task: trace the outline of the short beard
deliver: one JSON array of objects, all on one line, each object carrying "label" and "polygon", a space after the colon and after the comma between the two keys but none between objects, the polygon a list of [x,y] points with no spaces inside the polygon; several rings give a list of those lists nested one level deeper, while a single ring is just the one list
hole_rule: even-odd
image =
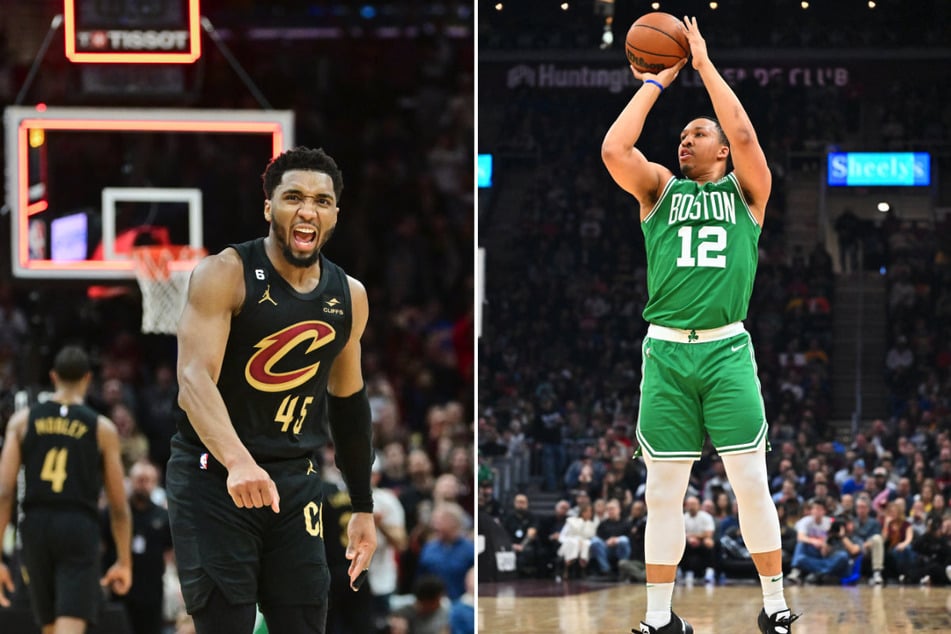
[{"label": "short beard", "polygon": [[[295,256],[289,245],[289,238],[287,235],[281,244],[282,255],[288,263],[297,268],[309,268],[316,262],[320,256],[322,246],[329,240],[335,228],[331,228],[327,233],[323,241],[317,249],[310,255],[303,257]],[[271,227],[275,234],[280,235],[276,224],[272,218]]]},{"label": "short beard", "polygon": [[320,255],[320,250],[318,249],[311,254],[305,257],[299,257],[295,256],[288,245],[284,244],[282,247],[282,253],[286,261],[296,268],[309,268],[317,261]]}]

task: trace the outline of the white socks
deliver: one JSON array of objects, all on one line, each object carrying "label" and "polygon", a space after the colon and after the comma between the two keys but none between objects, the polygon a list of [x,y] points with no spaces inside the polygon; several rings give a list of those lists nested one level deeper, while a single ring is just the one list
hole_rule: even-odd
[{"label": "white socks", "polygon": [[778,576],[759,576],[763,590],[764,604],[764,608],[768,617],[780,611],[788,609],[783,592],[783,576],[781,572]]},{"label": "white socks", "polygon": [[654,628],[658,629],[668,624],[671,619],[671,609],[672,595],[674,588],[674,582],[668,583],[647,583],[646,587],[647,591],[647,608],[646,617],[644,623]]}]

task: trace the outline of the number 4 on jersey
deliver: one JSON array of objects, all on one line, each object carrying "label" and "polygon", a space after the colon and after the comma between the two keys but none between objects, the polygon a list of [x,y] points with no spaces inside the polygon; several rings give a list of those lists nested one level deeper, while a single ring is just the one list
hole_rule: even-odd
[{"label": "number 4 on jersey", "polygon": [[65,481],[67,477],[67,473],[66,469],[68,448],[53,448],[48,451],[45,457],[41,471],[40,478],[51,483],[51,488],[54,493],[59,493],[63,491]]}]

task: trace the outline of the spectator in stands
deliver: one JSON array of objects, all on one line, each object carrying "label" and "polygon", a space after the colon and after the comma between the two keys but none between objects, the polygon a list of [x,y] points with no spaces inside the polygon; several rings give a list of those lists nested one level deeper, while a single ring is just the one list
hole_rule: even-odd
[{"label": "spectator in stands", "polygon": [[915,553],[916,567],[916,576],[922,585],[946,585],[951,582],[951,518],[944,522],[933,516],[928,516],[926,529],[923,534],[915,538],[912,544],[912,548]]},{"label": "spectator in stands", "polygon": [[[835,494],[834,484],[829,482],[829,478],[824,471],[817,471],[813,476],[811,483],[805,487],[805,492],[808,497],[825,497]],[[848,491],[844,494],[848,495],[852,493]]]},{"label": "spectator in stands", "polygon": [[859,458],[853,462],[850,477],[843,482],[841,488],[841,493],[855,493],[865,489],[867,476],[866,473],[866,465],[864,459]]},{"label": "spectator in stands", "polygon": [[882,585],[884,581],[882,572],[884,568],[884,546],[881,523],[871,515],[871,502],[868,494],[860,493],[855,500],[855,513],[853,539],[862,545],[863,551],[869,554],[870,566],[871,572],[870,585]]},{"label": "spectator in stands", "polygon": [[630,535],[631,552],[630,559],[638,561],[645,562],[645,533],[647,514],[647,507],[643,500],[635,500],[631,505],[628,518],[631,524]]},{"label": "spectator in stands", "polygon": [[459,493],[459,484],[458,479],[452,473],[444,473],[437,477],[434,484],[432,497],[434,505],[443,502],[450,502],[460,504]]},{"label": "spectator in stands", "polygon": [[494,482],[490,479],[483,479],[479,481],[478,498],[478,507],[492,517],[501,520],[503,513],[500,502],[494,497]]},{"label": "spectator in stands", "polygon": [[131,408],[122,403],[116,403],[110,411],[110,416],[114,422],[119,435],[120,447],[124,470],[128,472],[135,463],[142,460],[147,460],[149,456],[149,441],[139,428]]},{"label": "spectator in stands", "polygon": [[592,505],[592,499],[586,491],[578,491],[574,498],[575,502],[569,511],[569,516],[575,517],[580,515],[580,509],[585,506]]},{"label": "spectator in stands", "polygon": [[383,448],[381,459],[382,463],[380,475],[379,487],[387,489],[398,495],[409,482],[409,478],[407,470],[407,457],[403,443],[399,441],[393,441],[387,443]]},{"label": "spectator in stands", "polygon": [[423,547],[419,559],[417,578],[427,574],[434,574],[440,577],[446,585],[447,595],[451,600],[457,600],[465,591],[465,576],[474,563],[474,543],[462,533],[466,514],[458,504],[443,501],[433,509],[431,522],[434,535]]},{"label": "spectator in stands", "polygon": [[535,440],[541,447],[541,464],[545,491],[559,491],[558,480],[564,469],[565,453],[562,441],[562,431],[564,420],[561,413],[557,408],[552,398],[542,398],[534,422],[533,436]]},{"label": "spectator in stands", "polygon": [[735,500],[731,500],[729,496],[726,492],[721,492],[717,494],[714,504],[714,512],[712,513],[715,523],[715,540],[724,533],[738,523],[738,509]]},{"label": "spectator in stands", "polygon": [[781,490],[771,496],[775,504],[782,504],[790,500],[794,500],[801,503],[802,499],[798,492],[798,486],[797,481],[793,478],[787,478],[783,480]]},{"label": "spectator in stands", "polygon": [[570,503],[563,499],[557,501],[552,515],[541,518],[539,529],[539,540],[543,569],[552,570],[558,575],[559,561],[562,535],[569,519]]},{"label": "spectator in stands", "polygon": [[568,579],[573,575],[575,562],[578,566],[577,574],[583,576],[587,569],[591,543],[596,534],[598,524],[594,518],[593,508],[589,505],[580,509],[579,516],[567,518],[565,525],[559,536],[560,547],[557,554],[562,558],[564,567],[563,578]]},{"label": "spectator in stands", "polygon": [[905,505],[902,500],[898,499],[887,503],[882,529],[882,533],[885,544],[885,568],[886,576],[890,578],[897,578],[900,583],[904,582],[907,575],[912,572],[914,561],[914,552],[911,547],[914,537],[914,530],[905,515]]},{"label": "spectator in stands", "polygon": [[914,501],[921,501],[925,512],[929,512],[933,509],[934,499],[936,492],[936,484],[933,478],[928,477],[922,481],[919,493],[915,496]]},{"label": "spectator in stands", "polygon": [[884,495],[876,496],[873,500],[873,509],[883,517],[885,508],[888,502],[894,500],[902,499],[905,508],[909,508],[914,498],[911,478],[907,477],[900,477],[894,491],[890,491],[886,490]]},{"label": "spectator in stands", "polygon": [[684,519],[686,530],[686,546],[679,568],[684,572],[688,583],[692,582],[694,578],[702,575],[706,584],[711,584],[715,582],[715,551],[714,533],[716,527],[714,518],[708,513],[700,508],[700,500],[695,496],[687,496],[684,507]]},{"label": "spectator in stands", "polygon": [[466,590],[464,594],[456,600],[452,602],[450,609],[450,630],[449,634],[475,634],[474,616],[475,610],[475,568],[470,568],[466,575]]},{"label": "spectator in stands", "polygon": [[583,455],[571,463],[564,476],[564,483],[567,490],[571,492],[584,490],[591,498],[602,497],[602,483],[606,470],[603,462],[597,459],[597,446],[587,445],[584,449]]},{"label": "spectator in stands", "polygon": [[924,504],[920,496],[913,501],[907,520],[911,525],[915,538],[921,536],[927,529],[927,524],[926,519],[928,515],[925,511]]},{"label": "spectator in stands", "polygon": [[722,460],[717,454],[711,458],[709,473],[703,485],[702,499],[707,500],[715,500],[720,492],[725,492],[731,502],[735,499],[735,495],[726,475]]},{"label": "spectator in stands", "polygon": [[630,559],[631,549],[629,534],[630,530],[630,520],[621,518],[621,503],[614,498],[606,502],[606,518],[600,521],[597,527],[596,534],[591,540],[590,553],[601,575],[611,577],[613,568],[618,562]]},{"label": "spectator in stands", "polygon": [[888,351],[886,355],[886,383],[894,394],[902,397],[906,396],[914,381],[913,370],[915,362],[914,354],[908,345],[907,336],[899,335],[895,340],[894,344]]},{"label": "spectator in stands", "polygon": [[940,494],[935,494],[931,511],[929,515],[938,519],[939,521],[948,514],[946,504],[946,499],[944,495]]},{"label": "spectator in stands", "polygon": [[895,488],[895,484],[891,483],[889,471],[885,466],[879,465],[874,468],[872,474],[872,482],[868,488],[875,492],[871,499],[880,495],[891,496]]},{"label": "spectator in stands", "polygon": [[841,214],[836,218],[834,225],[838,239],[839,261],[842,272],[849,273],[857,270],[858,266],[860,222],[858,218],[850,208],[845,208]]},{"label": "spectator in stands", "polygon": [[412,449],[407,458],[407,474],[410,481],[399,491],[399,500],[403,507],[406,519],[406,526],[410,529],[416,526],[419,520],[419,506],[424,502],[431,501],[434,482],[432,461],[423,449]]},{"label": "spectator in stands", "polygon": [[[935,492],[935,498],[939,495],[947,496],[951,491],[951,447],[943,447],[941,450],[941,456],[937,465],[933,468]],[[932,504],[935,504],[933,499]]]},{"label": "spectator in stands", "polygon": [[148,441],[150,461],[160,467],[160,473],[164,473],[164,466],[167,462],[170,454],[170,440],[176,429],[175,417],[178,410],[177,400],[178,390],[174,369],[172,363],[160,363],[154,370],[153,377],[142,390],[140,411],[137,417],[141,428]]},{"label": "spectator in stands", "polygon": [[517,568],[521,577],[535,577],[541,572],[542,558],[541,546],[538,533],[538,520],[530,510],[528,497],[524,494],[517,494],[513,499],[513,508],[502,516],[502,525],[508,533],[511,539],[513,549],[516,554]]},{"label": "spectator in stands", "polygon": [[846,565],[832,572],[833,578],[829,580],[834,583],[839,579],[850,576],[850,570],[854,565],[855,560],[864,552],[862,542],[855,537],[855,519],[853,515],[848,513],[844,513],[837,516],[833,522],[827,541],[831,550],[844,553],[847,557]]},{"label": "spectator in stands", "polygon": [[[809,512],[796,524],[797,536],[797,543],[791,565],[791,570],[786,580],[793,584],[804,582],[814,583],[822,581],[822,575],[831,575],[843,576],[848,568],[848,554],[841,550],[834,550],[828,540],[833,521],[826,513],[826,500],[821,498],[812,498],[809,502]],[[806,577],[802,578],[802,573],[806,573]]]},{"label": "spectator in stands", "polygon": [[388,618],[389,634],[445,634],[449,627],[449,608],[448,603],[444,601],[446,589],[444,582],[438,576],[428,575],[417,579],[413,590],[414,602],[394,611]]},{"label": "spectator in stands", "polygon": [[781,504],[777,504],[777,511],[780,519],[782,551],[783,569],[785,573],[789,574],[791,566],[791,562],[794,555],[798,541],[798,533],[796,526],[801,517],[801,503],[797,501],[793,500]]},{"label": "spectator in stands", "polygon": [[397,590],[398,582],[398,562],[402,552],[407,548],[408,542],[404,509],[392,490],[380,485],[384,476],[382,461],[379,457],[373,463],[371,469],[371,487],[373,503],[373,517],[377,535],[377,551],[370,563],[367,581],[373,596],[374,619],[379,629],[388,621],[390,599]]},{"label": "spectator in stands", "polygon": [[[162,630],[163,616],[163,577],[167,562],[173,561],[172,540],[169,527],[167,510],[154,502],[152,497],[158,485],[159,472],[155,465],[145,460],[134,463],[128,477],[130,493],[128,499],[132,517],[132,585],[128,593],[120,598],[126,609],[134,634],[159,634]],[[115,546],[109,526],[109,514],[104,508],[101,513],[102,540],[106,547],[102,562],[106,565],[116,560]]]}]

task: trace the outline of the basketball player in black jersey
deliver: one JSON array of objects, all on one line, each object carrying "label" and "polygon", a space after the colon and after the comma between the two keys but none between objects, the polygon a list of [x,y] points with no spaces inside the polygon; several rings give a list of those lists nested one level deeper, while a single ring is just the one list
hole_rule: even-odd
[{"label": "basketball player in black jersey", "polygon": [[[68,345],[57,354],[50,375],[56,390],[50,400],[16,412],[8,423],[0,463],[0,536],[4,533],[13,513],[17,478],[21,465],[25,468],[25,489],[22,501],[23,516],[19,529],[22,542],[22,563],[35,618],[45,634],[82,634],[88,625],[97,623],[101,594],[100,585],[109,587],[117,594],[126,594],[131,586],[131,517],[125,494],[118,433],[113,423],[82,403],[91,378],[89,358],[81,348]],[[103,484],[109,505],[111,528],[117,548],[117,560],[101,580],[98,500]],[[3,590],[14,591],[9,569],[0,562],[0,606],[10,606]]]},{"label": "basketball player in black jersey", "polygon": [[271,224],[266,237],[231,246],[201,261],[192,274],[187,301],[178,327],[180,404],[186,414],[173,441],[166,482],[173,539],[184,599],[199,634],[222,633],[251,634],[258,603],[271,633],[291,634],[324,632],[330,579],[324,548],[318,451],[332,438],[336,449],[336,462],[347,484],[353,510],[347,529],[350,586],[358,586],[377,546],[369,475],[372,458],[370,410],[361,370],[361,339],[369,315],[366,289],[320,253],[336,226],[343,177],[334,160],[321,150],[295,148],[271,160],[264,173],[264,219]]}]

